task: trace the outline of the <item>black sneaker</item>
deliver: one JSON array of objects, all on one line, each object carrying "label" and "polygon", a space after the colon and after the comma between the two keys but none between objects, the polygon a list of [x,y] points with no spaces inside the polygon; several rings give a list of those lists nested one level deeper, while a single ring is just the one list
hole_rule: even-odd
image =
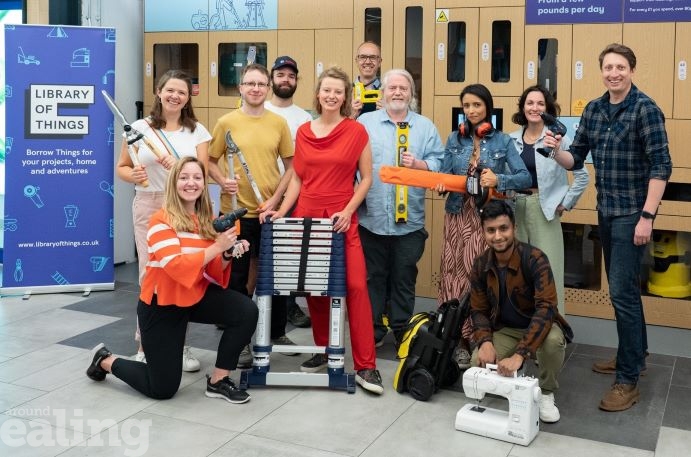
[{"label": "black sneaker", "polygon": [[206,374],[207,382],[207,388],[205,394],[207,397],[214,398],[221,398],[226,400],[231,403],[240,404],[248,402],[251,397],[247,392],[238,388],[231,379],[227,376],[217,382],[212,384],[210,381],[210,376]]},{"label": "black sneaker", "polygon": [[[272,338],[271,340],[271,344],[274,345],[292,346],[296,346],[296,345],[290,338],[285,335],[284,335],[277,338]],[[288,356],[296,356],[300,354],[301,353],[295,352],[281,352],[281,354]]]},{"label": "black sneaker", "polygon": [[303,372],[312,373],[316,373],[327,367],[328,362],[328,358],[326,354],[320,353],[321,354],[316,354],[308,360],[302,363],[299,369]]},{"label": "black sneaker", "polygon": [[112,355],[112,353],[105,347],[104,343],[101,343],[92,349],[93,358],[91,363],[86,371],[87,376],[91,379],[95,381],[102,381],[106,379],[107,371],[101,368],[100,364],[102,360]]},{"label": "black sneaker", "polygon": [[244,369],[251,368],[253,364],[253,355],[248,344],[242,350],[239,356],[239,359],[237,364],[237,368]]},{"label": "black sneaker", "polygon": [[309,316],[305,315],[301,308],[296,304],[294,303],[289,305],[287,313],[287,318],[290,323],[294,326],[300,328],[307,328],[311,327],[311,320]]},{"label": "black sneaker", "polygon": [[355,377],[355,381],[362,387],[370,392],[380,395],[383,393],[383,389],[382,380],[379,372],[375,369],[362,369],[357,372]]}]

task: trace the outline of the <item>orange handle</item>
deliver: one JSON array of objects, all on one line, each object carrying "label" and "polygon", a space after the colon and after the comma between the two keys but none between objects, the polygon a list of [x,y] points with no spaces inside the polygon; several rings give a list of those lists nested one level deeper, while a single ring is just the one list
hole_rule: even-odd
[{"label": "orange handle", "polygon": [[406,185],[430,189],[434,189],[439,184],[443,184],[446,190],[456,192],[467,193],[466,184],[466,176],[455,175],[407,168],[403,167],[387,166],[380,166],[379,175],[382,182],[393,184]]}]

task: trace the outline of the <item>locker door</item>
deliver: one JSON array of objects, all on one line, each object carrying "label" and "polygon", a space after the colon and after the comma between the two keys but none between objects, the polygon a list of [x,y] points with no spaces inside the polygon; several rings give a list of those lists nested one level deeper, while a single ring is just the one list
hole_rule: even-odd
[{"label": "locker door", "polygon": [[[277,56],[289,55],[297,62],[299,70],[298,77],[298,88],[294,95],[293,100],[295,104],[304,109],[311,110],[313,104],[315,81],[314,35],[315,36],[314,30],[279,30],[277,41]],[[273,60],[268,63],[270,72],[273,64]]]},{"label": "locker door", "polygon": [[[575,24],[573,28],[572,63],[571,72],[572,76],[571,109],[571,116],[580,116],[587,102],[602,95],[605,90],[601,77],[598,59],[599,54],[608,44],[616,42],[622,43],[622,24]],[[562,109],[567,102],[562,99]]]},{"label": "locker door", "polygon": [[208,98],[209,88],[207,67],[208,57],[208,32],[149,32],[144,34],[144,78],[143,89],[145,106],[152,106],[155,94],[155,86],[160,76],[170,69],[179,69],[188,72],[196,84],[193,88],[193,106],[203,107],[208,105]]},{"label": "locker door", "polygon": [[654,100],[668,118],[673,112],[673,91],[669,89],[674,87],[675,50],[672,45],[675,39],[675,23],[628,23],[623,25],[623,43],[635,52],[637,60],[636,68],[633,77],[634,84]]},{"label": "locker door", "polygon": [[436,95],[459,95],[463,87],[468,84],[477,82],[478,76],[479,47],[478,43],[479,33],[479,8],[454,8],[449,10],[448,23],[438,22],[435,26],[435,87]]},{"label": "locker door", "polygon": [[[379,43],[381,50],[381,73],[392,68],[394,41],[393,16],[393,0],[354,0],[353,48],[350,57],[351,65],[344,64],[344,68],[348,69],[352,67],[352,76],[358,75],[358,68],[355,58],[357,47],[364,41],[371,41]],[[398,35],[395,42],[399,41]]]},{"label": "locker door", "polygon": [[480,8],[479,49],[479,59],[478,68],[479,82],[483,84],[489,89],[493,96],[514,96],[522,92],[523,86],[524,25],[525,7],[492,7],[490,8]]},{"label": "locker door", "polygon": [[209,83],[210,87],[209,102],[209,107],[236,108],[240,100],[238,87],[242,70],[247,65],[248,59],[252,52],[251,48],[255,49],[255,62],[270,67],[277,56],[277,30],[269,31],[237,31],[209,32]]},{"label": "locker door", "polygon": [[531,86],[539,83],[549,88],[556,97],[561,107],[561,116],[570,116],[572,26],[568,25],[527,25],[525,31],[524,86]]},{"label": "locker door", "polygon": [[395,37],[393,53],[393,68],[406,68],[412,75],[415,82],[421,114],[431,118],[433,114],[434,92],[433,84],[434,80],[434,60],[435,7],[435,0],[394,0],[394,23]]},{"label": "locker door", "polygon": [[684,23],[678,22],[676,25],[676,40],[674,66],[674,100],[673,117],[677,119],[691,119],[691,88],[691,78],[689,74],[689,65],[691,62],[691,49],[687,43],[691,43],[691,23]]}]

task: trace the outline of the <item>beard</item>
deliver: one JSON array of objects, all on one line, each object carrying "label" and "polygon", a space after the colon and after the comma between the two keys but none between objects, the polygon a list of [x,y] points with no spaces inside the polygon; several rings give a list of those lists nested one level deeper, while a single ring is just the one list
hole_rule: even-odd
[{"label": "beard", "polygon": [[494,245],[492,245],[492,248],[496,254],[502,254],[507,252],[513,249],[515,242],[512,238],[511,242],[507,241],[504,248],[500,250]]},{"label": "beard", "polygon": [[273,93],[278,97],[284,99],[290,99],[294,94],[297,88],[297,85],[293,86],[289,85],[285,85],[281,86],[273,86]]}]

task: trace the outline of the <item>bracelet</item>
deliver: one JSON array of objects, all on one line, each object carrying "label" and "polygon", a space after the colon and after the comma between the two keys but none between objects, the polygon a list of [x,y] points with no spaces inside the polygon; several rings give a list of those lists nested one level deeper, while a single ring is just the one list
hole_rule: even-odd
[{"label": "bracelet", "polygon": [[227,250],[222,253],[222,258],[227,261],[231,261],[232,259],[232,248],[228,250]]}]

